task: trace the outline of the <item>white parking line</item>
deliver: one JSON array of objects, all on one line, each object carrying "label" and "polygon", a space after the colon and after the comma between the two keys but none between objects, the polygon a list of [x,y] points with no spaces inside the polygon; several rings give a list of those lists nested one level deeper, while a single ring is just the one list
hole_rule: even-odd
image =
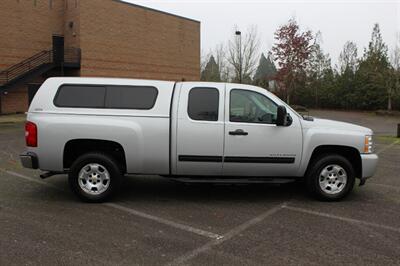
[{"label": "white parking line", "polygon": [[43,181],[39,179],[31,177],[21,174],[20,174],[16,172],[4,169],[0,169],[0,171],[2,171],[14,176],[16,176],[26,180],[32,182],[44,185],[51,187],[60,191],[66,191],[56,186],[49,183]]},{"label": "white parking line", "polygon": [[202,253],[206,252],[210,250],[214,247],[227,241],[244,231],[250,227],[262,221],[269,216],[273,215],[284,207],[285,203],[276,206],[272,208],[258,216],[234,228],[224,235],[223,238],[213,240],[196,249],[193,250],[177,258],[167,265],[185,265],[187,261],[197,256]]},{"label": "white parking line", "polygon": [[359,224],[368,226],[387,230],[395,232],[400,233],[400,228],[393,227],[385,225],[378,224],[361,220],[350,218],[324,213],[307,209],[297,207],[287,206],[283,206],[283,208],[294,211],[313,215],[327,218],[334,219],[351,223]]},{"label": "white parking line", "polygon": [[106,203],[102,205],[104,205],[126,212],[130,214],[158,222],[159,223],[171,226],[172,227],[185,231],[196,234],[206,237],[215,239],[219,239],[223,238],[223,236],[213,233],[196,228],[186,225],[179,223],[174,222],[163,218],[158,217],[138,211],[128,207],[123,206],[119,204],[111,203]]},{"label": "white parking line", "polygon": [[[99,206],[106,206],[122,211],[126,212],[130,214],[151,220],[166,225],[185,231],[196,234],[202,236],[214,239],[219,239],[223,238],[223,236],[196,228],[184,224],[178,223],[173,221],[158,217],[142,212],[136,210],[119,204],[113,203],[104,203]],[[0,168],[0,170],[14,176],[19,177],[28,181],[43,185],[45,185],[57,190],[61,191],[66,192],[66,191],[56,186],[38,179],[31,177],[12,171]]]}]

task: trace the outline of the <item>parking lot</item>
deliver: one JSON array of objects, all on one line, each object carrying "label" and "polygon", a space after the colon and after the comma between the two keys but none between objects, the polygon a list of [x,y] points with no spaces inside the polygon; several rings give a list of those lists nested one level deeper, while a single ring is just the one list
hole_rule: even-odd
[{"label": "parking lot", "polygon": [[44,180],[39,179],[40,172],[24,169],[19,165],[18,156],[24,149],[23,123],[0,124],[0,265],[83,265],[240,265],[334,265],[341,264],[374,265],[400,265],[400,141],[386,136],[394,135],[399,118],[380,117],[370,113],[314,111],[311,115],[352,122],[370,127],[378,134],[376,149],[380,159],[377,174],[362,187],[357,186],[352,194],[343,201],[330,203],[315,201],[306,194],[301,184],[275,185],[189,185],[173,182],[157,176],[137,176],[127,177],[122,190],[112,202],[101,204],[87,204],[79,202],[69,190],[66,175],[60,175]]}]

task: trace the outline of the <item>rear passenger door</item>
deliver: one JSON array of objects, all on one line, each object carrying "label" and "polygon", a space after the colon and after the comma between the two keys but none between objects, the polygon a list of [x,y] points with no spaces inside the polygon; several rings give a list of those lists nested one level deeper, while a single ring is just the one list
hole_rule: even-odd
[{"label": "rear passenger door", "polygon": [[177,145],[176,149],[177,155],[177,175],[222,175],[222,166],[224,135],[224,108],[225,84],[211,83],[182,83],[179,96],[177,131]]}]

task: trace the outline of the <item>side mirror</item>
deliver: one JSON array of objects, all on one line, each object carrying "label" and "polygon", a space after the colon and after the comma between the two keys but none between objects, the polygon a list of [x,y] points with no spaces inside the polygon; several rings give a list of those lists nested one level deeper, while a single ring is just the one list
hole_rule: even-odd
[{"label": "side mirror", "polygon": [[285,106],[281,105],[280,104],[277,108],[277,114],[276,125],[279,126],[286,126],[287,124],[287,112]]}]

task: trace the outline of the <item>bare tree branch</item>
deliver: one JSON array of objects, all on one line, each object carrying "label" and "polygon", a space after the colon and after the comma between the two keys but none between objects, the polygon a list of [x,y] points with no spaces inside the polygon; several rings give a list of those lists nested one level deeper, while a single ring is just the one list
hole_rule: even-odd
[{"label": "bare tree branch", "polygon": [[[227,56],[227,60],[231,67],[233,71],[233,81],[239,82],[240,78],[240,71],[242,76],[242,81],[246,83],[250,83],[257,66],[257,62],[259,47],[260,42],[256,26],[250,26],[245,33],[240,36],[235,35],[228,43]],[[236,26],[234,32],[235,32],[237,28]]]},{"label": "bare tree branch", "polygon": [[343,73],[348,69],[352,71],[353,73],[356,71],[358,59],[357,52],[357,46],[354,42],[348,41],[347,41],[344,46],[343,50],[340,54],[339,59],[339,64],[341,73]]}]

